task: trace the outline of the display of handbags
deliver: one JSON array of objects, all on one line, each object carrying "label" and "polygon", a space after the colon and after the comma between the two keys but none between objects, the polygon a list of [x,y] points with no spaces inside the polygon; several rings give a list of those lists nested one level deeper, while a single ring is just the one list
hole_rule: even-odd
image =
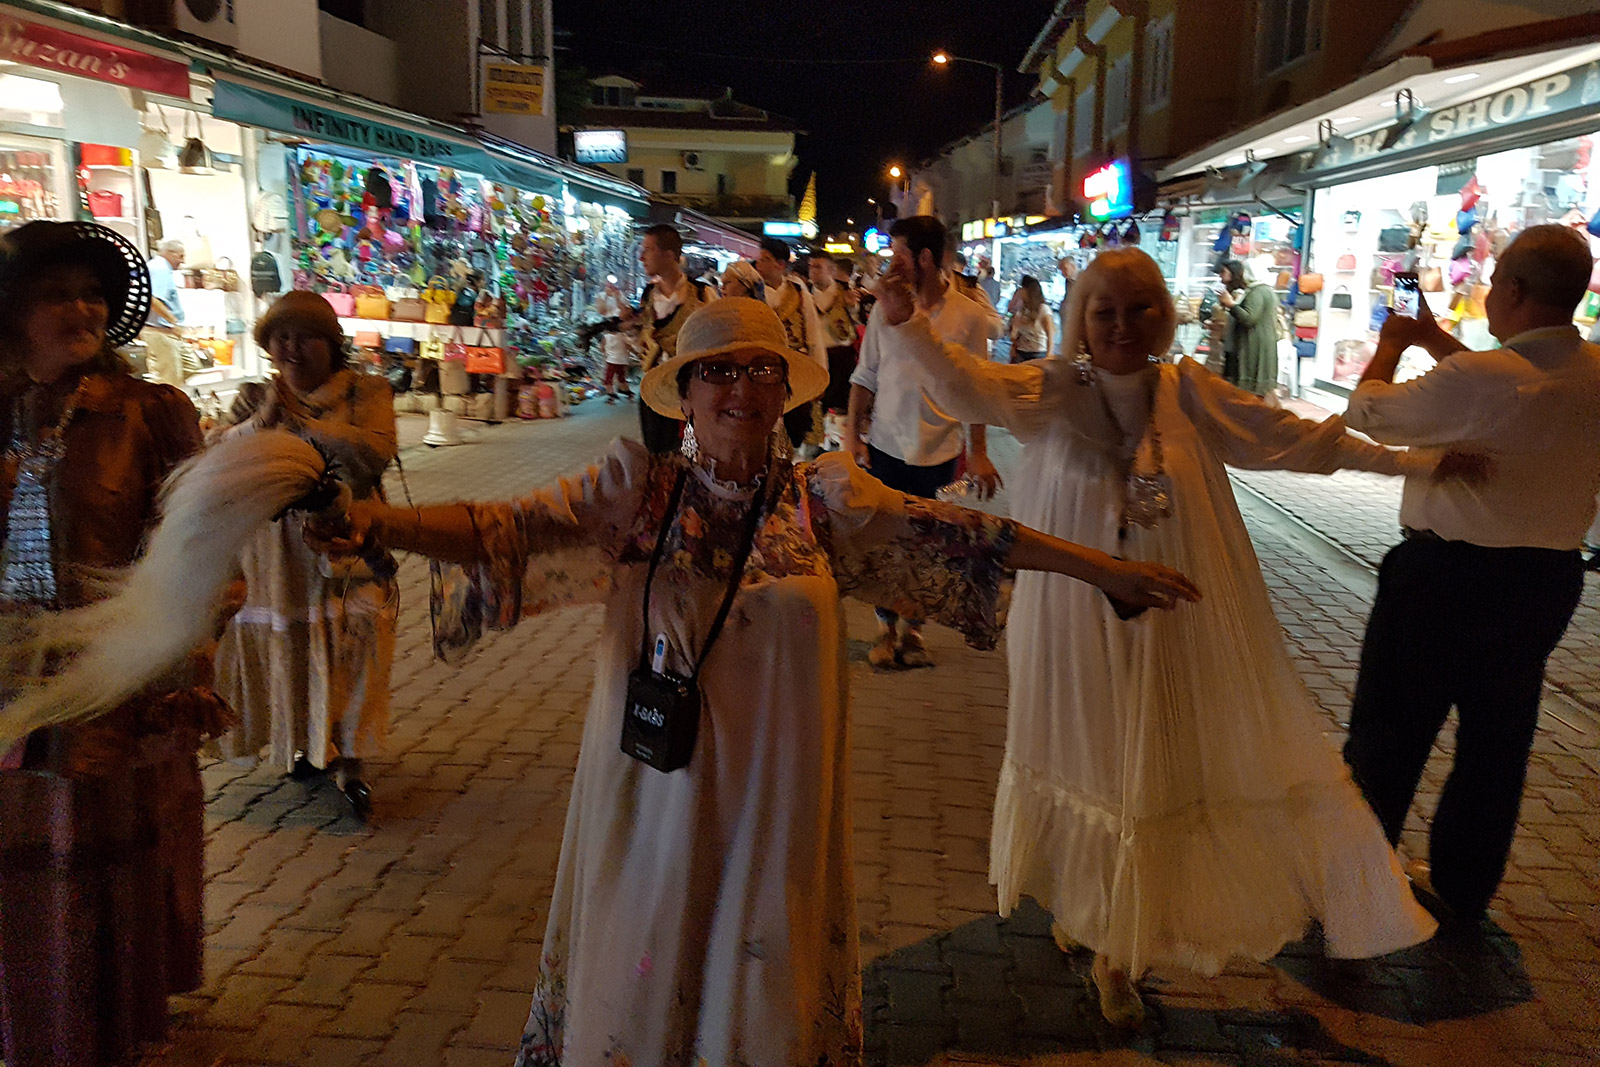
[{"label": "display of handbags", "polygon": [[391,303],[380,287],[368,285],[353,288],[356,318],[369,319],[390,319]]},{"label": "display of handbags", "polygon": [[1347,250],[1340,255],[1336,262],[1336,271],[1343,273],[1352,273],[1358,268],[1358,261],[1354,252]]},{"label": "display of handbags", "polygon": [[1412,244],[1412,235],[1410,227],[1398,225],[1386,227],[1380,231],[1377,241],[1378,252],[1391,253],[1402,253],[1408,250]]},{"label": "display of handbags", "polygon": [[337,282],[329,282],[330,288],[321,294],[339,317],[346,318],[354,317],[355,309],[355,296],[346,290],[342,284]]},{"label": "display of handbags", "polygon": [[1322,290],[1324,282],[1323,274],[1318,273],[1302,273],[1298,279],[1298,289],[1301,294],[1314,294]]},{"label": "display of handbags", "polygon": [[1329,295],[1328,307],[1333,310],[1353,310],[1353,299],[1348,287],[1340,286]]}]

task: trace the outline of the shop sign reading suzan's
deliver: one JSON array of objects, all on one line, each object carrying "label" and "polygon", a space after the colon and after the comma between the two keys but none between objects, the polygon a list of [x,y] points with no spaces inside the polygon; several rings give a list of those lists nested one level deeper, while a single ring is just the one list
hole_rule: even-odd
[{"label": "shop sign reading suzan's", "polygon": [[1383,146],[1393,126],[1347,139],[1341,139],[1317,152],[1307,170],[1312,172],[1332,169],[1380,157],[1479,135],[1498,128],[1600,106],[1600,62],[1592,62],[1446,108],[1424,114],[1388,147]]},{"label": "shop sign reading suzan's", "polygon": [[186,98],[191,90],[187,64],[24,20],[6,13],[0,16],[0,58],[50,71],[80,76],[122,86]]}]

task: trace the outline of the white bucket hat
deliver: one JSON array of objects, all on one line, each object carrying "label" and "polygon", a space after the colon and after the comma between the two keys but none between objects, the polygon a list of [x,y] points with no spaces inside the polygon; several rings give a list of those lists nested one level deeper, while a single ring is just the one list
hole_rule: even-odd
[{"label": "white bucket hat", "polygon": [[828,373],[808,355],[790,348],[784,329],[775,312],[764,302],[738,296],[714,300],[689,316],[677,336],[677,354],[671,359],[659,363],[644,375],[640,385],[641,399],[658,414],[681,420],[685,418],[678,390],[678,373],[684,365],[697,360],[752,349],[782,357],[787,364],[790,395],[784,409],[786,413],[819,397],[828,386]]}]

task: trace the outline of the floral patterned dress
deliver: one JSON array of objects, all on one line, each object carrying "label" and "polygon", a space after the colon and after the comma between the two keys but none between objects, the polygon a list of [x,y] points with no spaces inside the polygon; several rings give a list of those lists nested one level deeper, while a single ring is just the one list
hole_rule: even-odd
[{"label": "floral patterned dress", "polygon": [[650,597],[648,631],[641,632],[645,575],[673,486],[686,465],[676,456],[651,458],[639,445],[620,441],[603,463],[553,489],[509,505],[474,508],[490,562],[470,576],[447,577],[435,605],[445,646],[482,625],[507,626],[523,615],[583,600],[604,600],[606,615],[534,1000],[516,1063],[521,1067],[548,1065],[846,1065],[860,1062],[862,1021],[851,841],[847,674],[841,593],[918,612],[960,629],[976,647],[993,647],[1013,526],[1003,519],[894,493],[839,454],[770,471],[772,504],[758,532],[729,618],[699,677],[706,704],[692,761],[684,770],[663,774],[619,751],[626,680],[646,640],[667,636],[667,670],[689,674],[731,576],[752,495],[691,467]]}]

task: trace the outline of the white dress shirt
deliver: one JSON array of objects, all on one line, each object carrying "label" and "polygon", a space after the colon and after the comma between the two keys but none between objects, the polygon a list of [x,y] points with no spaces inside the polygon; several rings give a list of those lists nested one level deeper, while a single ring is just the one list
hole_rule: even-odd
[{"label": "white dress shirt", "polygon": [[[907,350],[908,340],[884,323],[881,307],[875,307],[863,337],[859,361],[850,381],[875,393],[870,432],[871,446],[913,466],[935,466],[957,457],[964,446],[963,424],[940,409],[925,391],[921,366]],[[941,341],[961,346],[979,359],[986,359],[989,324],[988,312],[950,286],[942,302],[928,312],[933,331]]]},{"label": "white dress shirt", "polygon": [[1364,382],[1354,390],[1345,418],[1348,425],[1382,443],[1485,453],[1494,465],[1485,483],[1406,477],[1400,517],[1406,527],[1431,531],[1441,537],[1489,547],[1539,547],[1564,550],[1578,549],[1595,515],[1600,482],[1600,347],[1582,340],[1574,326],[1559,326],[1528,331],[1508,340],[1502,349],[1450,354],[1427,374],[1402,384]]}]

